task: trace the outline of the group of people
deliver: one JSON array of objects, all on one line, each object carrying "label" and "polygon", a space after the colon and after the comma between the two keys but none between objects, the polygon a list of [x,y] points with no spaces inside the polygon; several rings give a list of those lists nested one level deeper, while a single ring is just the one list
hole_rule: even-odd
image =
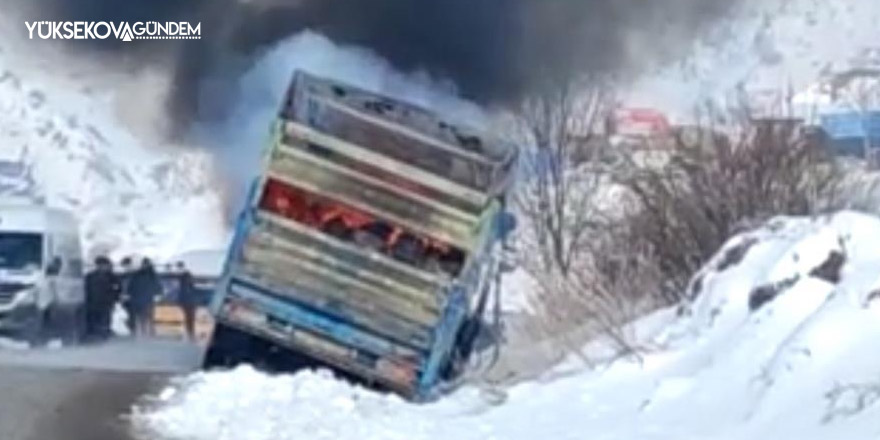
[{"label": "group of people", "polygon": [[[112,326],[113,312],[117,304],[121,305],[127,313],[126,325],[130,333],[137,337],[148,337],[154,334],[154,315],[156,300],[164,294],[164,286],[150,258],[144,258],[137,268],[131,258],[126,258],[121,261],[121,271],[116,271],[111,260],[103,255],[95,259],[95,268],[86,275],[85,284],[85,304],[86,336],[89,341],[104,341],[113,335]],[[177,301],[183,312],[187,336],[192,341],[195,336],[195,317],[198,301],[193,276],[183,263],[177,263],[175,272]]]}]

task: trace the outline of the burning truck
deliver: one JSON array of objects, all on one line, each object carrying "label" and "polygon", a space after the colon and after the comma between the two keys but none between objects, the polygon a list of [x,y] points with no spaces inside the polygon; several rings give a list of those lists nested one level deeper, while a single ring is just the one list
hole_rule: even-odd
[{"label": "burning truck", "polygon": [[253,185],[237,224],[236,233],[211,307],[217,323],[203,361],[206,368],[229,367],[246,362],[275,372],[327,366],[340,376],[419,400],[429,399],[460,373],[471,353],[490,290],[498,283],[500,245],[516,224],[506,207],[516,167],[518,149],[446,121],[423,108],[303,72],[296,72],[275,124],[272,140],[264,155],[262,172]]}]

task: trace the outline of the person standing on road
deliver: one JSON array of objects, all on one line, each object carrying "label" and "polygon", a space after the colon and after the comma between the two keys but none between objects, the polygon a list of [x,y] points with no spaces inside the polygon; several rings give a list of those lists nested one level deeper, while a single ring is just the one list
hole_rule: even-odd
[{"label": "person standing on road", "polygon": [[95,259],[95,269],[88,273],[85,279],[86,307],[86,317],[87,339],[103,341],[107,339],[112,335],[111,326],[111,316],[114,305],[118,301],[122,286],[119,279],[113,272],[112,262],[106,257],[100,256]]},{"label": "person standing on road", "polygon": [[186,335],[189,341],[196,341],[195,329],[196,311],[197,313],[198,303],[197,293],[193,276],[191,272],[187,269],[183,262],[178,262],[176,268],[178,272],[178,283],[177,301],[183,312]]},{"label": "person standing on road", "polygon": [[130,257],[125,257],[121,262],[121,272],[119,276],[122,284],[122,291],[124,293],[121,304],[127,315],[125,323],[130,335],[134,335],[135,331],[135,314],[132,306],[129,287],[128,288],[130,280],[135,270],[132,258]]},{"label": "person standing on road", "polygon": [[150,259],[145,258],[140,268],[132,274],[128,286],[128,294],[134,318],[135,336],[152,336],[154,332],[154,309],[156,296],[161,294],[163,289],[158,276]]}]

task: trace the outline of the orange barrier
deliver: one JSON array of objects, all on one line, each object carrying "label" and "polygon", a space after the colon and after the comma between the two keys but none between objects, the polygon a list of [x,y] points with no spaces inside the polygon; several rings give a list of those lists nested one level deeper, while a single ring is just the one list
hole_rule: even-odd
[{"label": "orange barrier", "polygon": [[[154,317],[156,335],[162,337],[170,337],[182,339],[186,336],[183,313],[180,307],[176,305],[164,304],[155,306]],[[214,325],[214,321],[208,310],[204,308],[198,308],[196,315],[196,339],[200,342],[206,342],[210,337]]]}]

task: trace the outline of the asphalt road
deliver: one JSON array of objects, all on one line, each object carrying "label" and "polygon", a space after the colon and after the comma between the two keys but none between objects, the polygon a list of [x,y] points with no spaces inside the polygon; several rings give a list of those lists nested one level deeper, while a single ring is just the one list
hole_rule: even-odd
[{"label": "asphalt road", "polygon": [[0,367],[0,438],[7,440],[136,440],[131,434],[125,417],[132,405],[142,396],[162,386],[165,376],[153,374],[65,370],[31,369]]},{"label": "asphalt road", "polygon": [[198,347],[174,341],[121,341],[100,346],[26,351],[12,350],[0,350],[0,440],[150,440],[136,438],[131,431],[126,417],[134,404],[141,399],[159,392],[170,377],[186,373],[196,369],[199,351]]},{"label": "asphalt road", "polygon": [[[20,349],[0,343],[0,440],[155,440],[135,436],[126,418],[135,404],[160,392],[171,378],[187,374],[198,369],[202,349],[195,345],[173,340],[145,340],[139,341],[123,339],[104,344],[78,347],[31,350]],[[507,340],[498,362],[488,371],[483,371],[482,380],[497,385],[508,385],[539,376],[560,357],[559,346],[551,341],[542,341],[525,325],[523,317],[510,317]]]}]

